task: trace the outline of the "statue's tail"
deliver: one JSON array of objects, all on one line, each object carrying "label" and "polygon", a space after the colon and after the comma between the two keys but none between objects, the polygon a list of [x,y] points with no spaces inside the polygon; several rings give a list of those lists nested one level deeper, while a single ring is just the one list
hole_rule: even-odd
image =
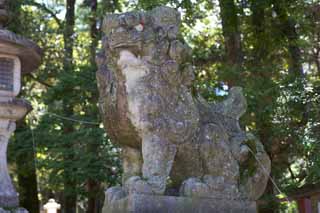
[{"label": "statue's tail", "polygon": [[249,148],[250,156],[245,163],[246,166],[242,165],[246,170],[241,171],[246,173],[246,174],[241,183],[241,190],[243,194],[247,195],[250,200],[255,200],[259,199],[264,192],[270,177],[271,166],[271,162],[269,157],[265,150],[263,145],[256,137],[249,133],[247,136],[246,144]]},{"label": "statue's tail", "polygon": [[224,101],[217,103],[209,103],[201,97],[197,97],[198,106],[199,108],[199,112],[201,116],[201,118],[206,124],[206,120],[209,120],[213,118],[216,118],[217,116],[218,115],[229,118],[236,121],[237,122],[232,122],[238,124],[238,121],[241,116],[246,112],[247,104],[246,100],[243,94],[242,89],[241,87],[234,87],[232,88],[231,88],[227,97]]},{"label": "statue's tail", "polygon": [[214,107],[214,111],[216,111],[225,116],[235,118],[233,119],[239,120],[239,119],[246,111],[247,107],[247,103],[245,98],[241,87],[232,87],[230,90],[228,95],[226,99],[222,102],[218,103],[211,107]]},{"label": "statue's tail", "polygon": [[251,200],[257,200],[263,193],[267,184],[270,172],[271,164],[270,160],[261,142],[255,137],[252,134],[244,132],[240,127],[239,122],[239,118],[246,112],[247,104],[246,100],[242,92],[242,87],[234,87],[231,88],[227,97],[224,101],[218,103],[210,104],[202,98],[197,98],[199,104],[198,104],[202,122],[207,123],[213,122],[218,119],[223,122],[223,126],[228,127],[228,132],[231,139],[231,146],[232,154],[239,163],[240,169],[240,188],[244,195],[248,197]]}]

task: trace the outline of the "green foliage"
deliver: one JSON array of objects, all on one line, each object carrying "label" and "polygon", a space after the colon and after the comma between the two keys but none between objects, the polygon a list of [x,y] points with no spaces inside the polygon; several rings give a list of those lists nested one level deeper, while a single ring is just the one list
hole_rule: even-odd
[{"label": "green foliage", "polygon": [[[38,43],[44,51],[43,63],[36,73],[24,76],[22,96],[26,98],[32,103],[34,110],[27,118],[27,128],[18,126],[14,139],[10,147],[10,158],[12,163],[28,153],[35,153],[36,159],[27,163],[33,164],[28,168],[33,168],[35,162],[41,198],[45,203],[51,194],[55,195],[58,199],[62,192],[63,196],[76,195],[79,201],[85,201],[90,197],[100,195],[105,187],[117,184],[121,178],[121,173],[119,155],[119,149],[113,146],[106,134],[101,123],[97,106],[98,94],[95,75],[96,67],[90,60],[91,54],[90,50],[92,39],[89,34],[88,19],[90,15],[87,9],[82,7],[78,8],[79,20],[77,17],[76,30],[74,36],[74,49],[72,61],[74,65],[72,70],[64,70],[65,53],[64,49],[63,20],[59,14],[64,5],[53,1],[48,5],[35,1],[24,1],[23,5],[17,5],[19,23],[12,23],[9,28],[27,37]],[[87,188],[88,180],[98,182],[99,187],[93,196]],[[104,13],[113,8],[103,9],[107,6],[101,3],[98,8],[97,21],[101,20]],[[75,188],[65,188],[65,177],[75,184]],[[71,109],[72,113],[68,114],[66,109]],[[71,131],[66,131],[66,128],[71,128]],[[114,8],[119,7],[114,4]]]},{"label": "green foliage", "polygon": [[[281,190],[288,191],[304,184],[318,182],[319,174],[319,143],[318,124],[319,110],[316,106],[319,102],[319,67],[314,59],[310,59],[311,55],[319,60],[319,55],[314,55],[314,49],[319,50],[319,43],[314,40],[319,29],[319,17],[317,20],[314,13],[310,13],[314,5],[307,1],[257,1],[239,1],[236,12],[239,20],[223,20],[230,24],[227,32],[232,35],[238,33],[231,25],[238,22],[238,27],[241,37],[241,49],[243,58],[240,64],[231,64],[226,57],[227,50],[224,42],[227,37],[222,32],[223,24],[214,28],[203,28],[200,34],[194,28],[188,29],[184,32],[192,46],[194,51],[194,61],[197,66],[197,74],[196,89],[208,100],[219,100],[221,96],[226,94],[229,82],[243,87],[248,103],[248,110],[241,120],[242,125],[260,138],[269,154],[272,160],[272,175]],[[274,195],[280,192],[272,190],[267,192],[266,196],[275,199]],[[299,65],[305,71],[301,74],[292,72]],[[268,210],[274,210],[280,206],[276,205]],[[228,13],[224,19],[233,18]],[[293,57],[299,57],[293,64]],[[267,205],[271,205],[266,197],[262,197],[267,200]],[[206,23],[205,19],[200,22]],[[309,50],[312,45],[313,51]]]}]

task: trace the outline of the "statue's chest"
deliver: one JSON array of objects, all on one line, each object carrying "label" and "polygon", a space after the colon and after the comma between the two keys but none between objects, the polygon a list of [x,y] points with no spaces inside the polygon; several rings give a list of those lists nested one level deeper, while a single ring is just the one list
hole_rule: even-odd
[{"label": "statue's chest", "polygon": [[127,66],[121,71],[125,78],[124,85],[124,86],[126,94],[128,107],[128,112],[127,114],[132,123],[135,127],[139,129],[143,129],[145,125],[143,121],[144,114],[142,110],[145,101],[144,101],[147,91],[146,86],[145,88],[144,80],[148,73],[148,70],[137,67],[131,66]]},{"label": "statue's chest", "polygon": [[143,77],[147,75],[147,71],[144,69],[140,69],[136,67],[129,67],[129,66],[122,70],[122,72],[125,77],[125,85],[126,91],[128,95],[135,93],[139,86],[140,89],[142,83]]}]

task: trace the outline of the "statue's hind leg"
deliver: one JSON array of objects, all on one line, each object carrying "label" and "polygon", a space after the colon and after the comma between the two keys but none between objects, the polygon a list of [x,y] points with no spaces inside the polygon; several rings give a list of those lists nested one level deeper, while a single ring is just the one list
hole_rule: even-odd
[{"label": "statue's hind leg", "polygon": [[235,160],[228,143],[228,136],[221,126],[211,123],[202,128],[199,139],[200,143],[199,154],[202,160],[204,169],[203,174],[199,176],[192,177],[184,181],[180,190],[180,194],[184,196],[199,197],[226,198],[236,198],[239,194],[237,190],[239,174],[239,167],[237,161]]},{"label": "statue's hind leg", "polygon": [[129,192],[130,193],[137,193],[160,194],[164,194],[166,187],[166,182],[171,170],[176,152],[176,146],[155,135],[149,134],[142,137],[142,151],[143,159],[142,178],[138,177],[132,177],[127,181],[125,185]]}]

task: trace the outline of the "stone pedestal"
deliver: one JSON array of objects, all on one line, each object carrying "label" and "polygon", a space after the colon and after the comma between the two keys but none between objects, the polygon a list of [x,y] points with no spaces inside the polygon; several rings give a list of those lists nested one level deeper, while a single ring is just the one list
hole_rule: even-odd
[{"label": "stone pedestal", "polygon": [[112,201],[112,203],[105,202],[102,213],[170,213],[256,213],[256,206],[255,202],[234,200],[213,199],[207,198],[173,197],[175,196],[163,196],[147,195],[135,194],[126,197],[122,199],[116,201]]},{"label": "stone pedestal", "polygon": [[10,178],[7,166],[7,157],[6,153],[9,140],[10,136],[14,131],[16,127],[15,121],[24,117],[31,108],[31,107],[26,101],[18,99],[12,98],[5,98],[4,100],[0,100],[0,213],[18,212],[22,213],[27,211],[18,207],[19,205],[19,201],[18,194],[15,189]]},{"label": "stone pedestal", "polygon": [[0,208],[0,213],[28,213],[28,211],[23,208],[8,209],[4,209]]},{"label": "stone pedestal", "polygon": [[18,195],[13,186],[8,172],[7,163],[7,158],[6,153],[9,139],[10,135],[14,132],[15,128],[15,123],[11,121],[4,119],[0,119],[0,206],[5,207],[14,207],[18,206]]}]

